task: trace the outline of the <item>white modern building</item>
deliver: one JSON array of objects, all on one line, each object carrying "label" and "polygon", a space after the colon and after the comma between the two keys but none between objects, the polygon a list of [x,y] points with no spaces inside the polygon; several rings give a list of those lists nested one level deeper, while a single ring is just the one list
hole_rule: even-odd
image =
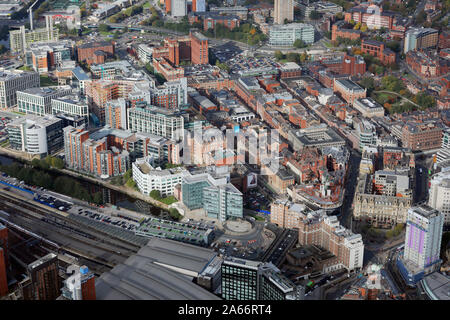
[{"label": "white modern building", "polygon": [[78,96],[74,95],[70,95],[51,99],[51,104],[52,114],[56,115],[60,113],[73,116],[77,116],[85,118],[87,123],[89,120],[89,113],[88,104],[84,101],[81,100]]},{"label": "white modern building", "polygon": [[384,109],[381,105],[371,98],[367,97],[368,98],[356,99],[353,104],[353,108],[354,108],[360,112],[365,117],[371,118],[372,117],[383,117],[384,115]]},{"label": "white modern building", "polygon": [[72,88],[68,85],[63,86],[45,87],[36,87],[23,90],[17,92],[17,103],[19,111],[28,114],[34,114],[42,116],[48,114],[52,114],[52,99],[72,94]]},{"label": "white modern building", "polygon": [[150,63],[152,62],[153,48],[154,47],[149,47],[148,45],[144,44],[139,44],[137,47],[137,51],[138,57],[141,62],[145,64]]},{"label": "white modern building", "polygon": [[132,164],[132,169],[133,179],[136,183],[140,191],[146,195],[150,195],[151,190],[156,190],[160,191],[161,196],[164,197],[174,194],[175,185],[181,184],[184,175],[189,175],[188,171],[182,167],[167,169],[162,170],[160,167],[155,168],[152,166],[153,158],[150,156],[138,159]]},{"label": "white modern building", "polygon": [[282,25],[286,18],[289,22],[294,20],[294,1],[292,0],[275,0],[274,3],[274,23],[277,24]]},{"label": "white modern building", "polygon": [[414,285],[426,275],[439,269],[441,261],[440,256],[440,252],[444,217],[438,210],[434,209],[427,205],[420,205],[422,206],[413,207],[408,210],[404,248],[404,253],[399,258],[397,264],[401,273],[405,280],[410,285]]},{"label": "white modern building", "polygon": [[7,124],[8,136],[11,148],[17,150],[42,157],[57,151],[63,147],[63,143],[62,120],[52,115],[46,115],[45,117],[41,117],[34,115],[26,115]]},{"label": "white modern building", "polygon": [[40,86],[40,75],[36,72],[30,72],[19,70],[7,70],[0,67],[0,108],[3,109],[14,107],[17,105],[17,91]]},{"label": "white modern building", "polygon": [[442,163],[446,162],[450,160],[450,129],[444,129],[443,132],[441,147],[438,152],[436,158],[436,162],[438,165]]},{"label": "white modern building", "polygon": [[128,130],[135,132],[142,132],[149,133],[168,138],[178,141],[182,137],[184,126],[184,119],[180,112],[152,106],[148,106],[144,107],[129,108],[127,111],[127,118]]},{"label": "white modern building", "polygon": [[445,167],[447,168],[443,168],[441,172],[434,175],[430,182],[429,196],[429,200],[428,205],[433,208],[440,211],[443,216],[444,220],[444,224],[450,224],[450,167]]},{"label": "white modern building", "polygon": [[171,1],[171,16],[176,17],[183,17],[187,15],[187,0],[169,0],[167,1]]},{"label": "white modern building", "polygon": [[297,39],[299,39],[305,42],[305,44],[312,44],[314,41],[314,28],[311,24],[297,23],[292,23],[290,24],[280,25],[276,25],[272,26],[269,30],[269,45],[274,46],[292,46]]}]

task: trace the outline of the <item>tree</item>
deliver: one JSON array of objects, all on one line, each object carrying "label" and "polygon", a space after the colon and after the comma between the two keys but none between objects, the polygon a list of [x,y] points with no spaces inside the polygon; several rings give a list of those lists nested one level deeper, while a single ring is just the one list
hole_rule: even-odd
[{"label": "tree", "polygon": [[361,26],[361,22],[360,22],[356,23],[356,25],[352,28],[355,30],[359,30]]},{"label": "tree", "polygon": [[296,39],[293,44],[294,47],[299,48],[303,48],[307,46],[305,42],[301,39]]},{"label": "tree", "polygon": [[315,10],[314,10],[310,12],[309,17],[309,18],[313,20],[317,20],[321,18],[322,14]]},{"label": "tree", "polygon": [[51,165],[56,168],[58,169],[62,169],[64,166],[64,162],[61,158],[57,157],[53,157],[51,161],[52,164]]},{"label": "tree", "polygon": [[290,62],[300,62],[299,56],[298,54],[293,52],[289,52],[288,54],[287,52],[286,59]]},{"label": "tree", "polygon": [[400,42],[396,41],[391,41],[389,42],[388,42],[386,46],[390,49],[396,52],[399,52],[400,50]]},{"label": "tree", "polygon": [[284,54],[279,50],[276,50],[274,53],[274,55],[277,60],[281,60],[285,58]]},{"label": "tree", "polygon": [[103,197],[102,192],[95,192],[93,198],[93,202],[98,205],[100,205],[104,203],[103,201]]},{"label": "tree", "polygon": [[150,196],[154,199],[158,200],[161,199],[161,195],[159,190],[153,190],[150,192]]},{"label": "tree", "polygon": [[111,29],[110,28],[108,25],[104,24],[100,24],[98,27],[98,31],[101,32],[107,32]]},{"label": "tree", "polygon": [[371,77],[364,77],[360,82],[361,85],[365,88],[366,88],[369,94],[375,89],[375,82],[373,78]]},{"label": "tree", "polygon": [[178,220],[182,217],[178,210],[175,208],[170,208],[169,211],[170,216],[176,220]]},{"label": "tree", "polygon": [[288,24],[289,22],[289,21],[286,17],[284,20],[284,24]]},{"label": "tree", "polygon": [[362,32],[366,32],[368,29],[367,25],[365,24],[364,24],[360,27],[360,31]]}]

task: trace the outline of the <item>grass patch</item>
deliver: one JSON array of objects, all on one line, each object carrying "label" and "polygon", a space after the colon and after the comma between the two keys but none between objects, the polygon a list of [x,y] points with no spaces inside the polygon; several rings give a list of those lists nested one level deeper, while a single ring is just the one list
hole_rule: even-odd
[{"label": "grass patch", "polygon": [[22,112],[16,111],[12,111],[10,112],[20,115],[24,116],[22,115],[26,115],[27,114]]},{"label": "grass patch", "polygon": [[114,36],[114,32],[106,32],[100,31],[100,33],[99,31],[100,35],[104,36],[108,36],[109,35]]},{"label": "grass patch", "polygon": [[172,194],[171,196],[165,197],[167,198],[161,198],[157,200],[165,204],[170,205],[178,201]]},{"label": "grass patch", "polygon": [[31,67],[27,66],[24,65],[24,66],[18,68],[18,70],[29,71],[33,71],[33,69]]},{"label": "grass patch", "polygon": [[151,7],[150,2],[146,2],[143,6],[143,8],[147,8]]},{"label": "grass patch", "polygon": [[40,78],[40,85],[41,87],[52,86],[57,86],[58,84],[59,83],[53,80],[47,76],[41,75]]}]

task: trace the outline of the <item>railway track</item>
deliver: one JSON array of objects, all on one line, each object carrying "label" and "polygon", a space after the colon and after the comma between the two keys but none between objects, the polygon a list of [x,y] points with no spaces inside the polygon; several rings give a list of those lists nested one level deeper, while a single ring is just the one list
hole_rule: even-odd
[{"label": "railway track", "polygon": [[140,248],[140,246],[122,239],[116,238],[107,233],[93,227],[70,218],[70,215],[66,213],[41,204],[37,202],[29,203],[29,200],[1,189],[0,190],[0,202],[2,202],[14,206],[13,209],[17,210],[34,217],[39,218],[45,218],[49,221],[52,220],[61,225],[69,226],[75,232],[82,233],[87,237],[103,243],[107,243],[116,247],[119,249],[137,252]]},{"label": "railway track", "polygon": [[43,207],[38,203],[30,203],[25,201],[18,196],[5,193],[2,189],[0,195],[1,208],[9,214],[7,218],[0,216],[1,220],[12,228],[20,228],[31,231],[34,237],[39,237],[43,240],[51,240],[44,243],[47,249],[57,253],[66,252],[80,259],[85,264],[98,274],[103,272],[112,268],[117,264],[122,262],[138,251],[140,247],[112,237],[100,231],[76,221],[72,221],[66,213],[53,212],[52,208]]}]

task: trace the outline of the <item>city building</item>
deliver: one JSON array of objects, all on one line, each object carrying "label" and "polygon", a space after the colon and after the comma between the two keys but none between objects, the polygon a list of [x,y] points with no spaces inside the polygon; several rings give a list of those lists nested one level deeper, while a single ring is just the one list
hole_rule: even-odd
[{"label": "city building", "polygon": [[[97,300],[220,300],[217,296],[196,283],[205,270],[211,271],[209,267],[217,262],[217,254],[211,249],[167,239],[152,237],[147,244],[139,250],[137,254],[130,257],[124,262],[117,265],[110,271],[102,274],[96,281],[96,290]],[[211,277],[220,279],[220,268]]]},{"label": "city building", "polygon": [[68,95],[72,93],[72,88],[68,85],[63,86],[47,87],[35,87],[23,90],[17,91],[17,103],[19,112],[22,112],[28,114],[33,114],[41,116],[52,114],[52,99]]},{"label": "city building", "polygon": [[155,167],[153,156],[147,156],[136,160],[132,165],[133,180],[135,181],[137,186],[142,193],[148,196],[154,190],[158,190],[163,198],[174,194],[175,186],[182,183],[183,177],[184,175],[189,174],[187,170],[182,167],[178,167],[164,170],[159,167]]},{"label": "city building", "polygon": [[40,86],[40,78],[38,73],[34,72],[30,72],[19,70],[8,70],[1,68],[0,71],[0,108],[3,109],[15,107],[17,104],[17,91]]},{"label": "city building", "polygon": [[439,272],[435,272],[428,275],[423,278],[418,284],[418,291],[425,293],[429,300],[449,300],[450,282],[450,277]]},{"label": "city building", "polygon": [[450,160],[450,130],[448,129],[444,129],[446,130],[443,130],[442,138],[441,147],[438,152],[436,158],[436,162],[438,165],[447,161]]},{"label": "city building", "polygon": [[408,285],[413,286],[425,276],[438,270],[442,261],[440,258],[440,252],[443,227],[443,215],[438,211],[426,205],[422,205],[417,207],[413,207],[408,210],[406,226],[406,233],[403,254],[398,258],[397,263],[400,273]]},{"label": "city building", "polygon": [[69,40],[64,41],[40,43],[32,43],[29,48],[26,49],[25,54],[25,61],[27,66],[31,66],[34,71],[41,73],[47,73],[51,70],[55,69],[56,67],[60,67],[72,61],[71,59],[73,51],[74,42]]},{"label": "city building", "polygon": [[410,69],[418,76],[422,78],[434,78],[443,76],[449,72],[450,68],[450,64],[449,60],[441,56],[435,50],[419,51],[416,50],[412,51],[408,51],[406,54],[406,63]]},{"label": "city building", "polygon": [[293,0],[275,0],[274,5],[274,23],[280,25],[284,24],[285,18],[289,21],[293,21],[294,19],[294,5]]},{"label": "city building", "polygon": [[353,108],[357,110],[361,113],[363,117],[369,118],[376,117],[383,117],[384,115],[384,109],[381,105],[371,98],[369,97],[365,97],[367,98],[362,98],[354,100],[353,104]]},{"label": "city building", "polygon": [[171,1],[171,16],[174,17],[183,17],[187,15],[187,0],[166,0],[166,2],[169,1]]},{"label": "city building", "polygon": [[212,228],[209,228],[197,226],[188,223],[165,220],[153,217],[149,217],[140,222],[138,227],[134,230],[136,235],[146,237],[152,239],[169,239],[185,243],[206,247],[210,245],[214,238],[214,232]]},{"label": "city building", "polygon": [[415,50],[419,50],[434,47],[436,47],[438,43],[438,35],[439,31],[431,28],[426,28],[420,27],[422,28],[410,28],[405,32],[404,48],[403,52],[406,54],[408,51]]},{"label": "city building", "polygon": [[205,12],[206,10],[206,5],[205,0],[192,0],[192,11],[195,12]]},{"label": "city building", "polygon": [[404,148],[410,148],[412,151],[437,149],[441,147],[442,138],[443,132],[442,123],[435,122],[421,123],[409,122],[403,126],[401,134],[401,140]]},{"label": "city building", "polygon": [[386,47],[384,43],[379,41],[362,39],[361,44],[361,52],[368,54],[377,58],[384,64],[387,65],[394,64],[396,61],[396,57],[395,52]]},{"label": "city building", "polygon": [[309,18],[312,11],[315,11],[321,14],[327,14],[334,15],[338,13],[343,11],[342,7],[333,3],[325,1],[319,1],[311,3],[308,1],[305,3],[299,1],[298,6],[300,10],[301,15],[306,18]]},{"label": "city building", "polygon": [[120,61],[115,61],[98,64],[92,64],[90,67],[90,71],[94,78],[99,79],[114,79],[121,76],[128,77],[133,77],[133,73],[140,75],[135,69],[128,61],[124,60],[118,60]]},{"label": "city building", "polygon": [[0,223],[0,298],[8,294],[8,289],[7,272],[9,264],[8,254],[9,254],[8,231],[8,230],[4,225]]},{"label": "city building", "polygon": [[144,44],[139,44],[137,47],[137,51],[138,57],[141,62],[145,64],[150,63],[152,62],[153,52],[153,47],[149,47],[148,45]]},{"label": "city building", "polygon": [[219,7],[210,7],[210,12],[216,13],[222,15],[235,15],[239,17],[239,18],[243,20],[247,20],[248,16],[249,9],[247,7],[241,6],[223,6]]},{"label": "city building", "polygon": [[345,140],[338,135],[333,128],[328,127],[326,124],[322,123],[320,124],[311,126],[303,129],[297,130],[290,130],[288,139],[291,143],[295,151],[301,150],[301,149],[309,147],[315,147],[322,148],[328,146],[341,146],[345,145]]},{"label": "city building", "polygon": [[100,42],[91,42],[83,44],[77,47],[77,62],[85,62],[89,65],[93,64],[93,63],[97,64],[101,64],[105,63],[105,57],[114,55],[114,46],[111,42],[104,41]]},{"label": "city building", "polygon": [[269,28],[269,45],[274,46],[292,46],[297,39],[302,40],[306,44],[312,44],[314,41],[314,28],[311,24],[297,23],[289,23],[291,24],[275,25]]},{"label": "city building", "polygon": [[240,20],[239,16],[235,15],[221,15],[216,13],[206,12],[205,13],[198,17],[199,19],[201,16],[203,23],[203,30],[206,31],[209,29],[214,29],[216,25],[220,24],[227,28],[231,30],[235,28],[240,26]]},{"label": "city building", "polygon": [[450,224],[450,168],[448,167],[442,169],[442,171],[432,176],[430,183],[429,192],[429,196],[428,205],[433,208],[437,210],[442,214],[444,222],[446,225]]},{"label": "city building", "polygon": [[68,96],[57,97],[51,99],[51,113],[54,115],[63,114],[71,116],[80,117],[84,118],[84,123],[89,123],[89,113],[88,104],[82,100],[76,95],[66,95]]},{"label": "city building", "polygon": [[105,124],[111,128],[127,130],[127,101],[123,98],[118,99],[108,101],[105,105]]},{"label": "city building", "polygon": [[41,28],[32,30],[25,29],[24,25],[20,26],[18,30],[12,30],[9,32],[10,48],[12,54],[23,54],[27,48],[29,48],[31,44],[34,44],[42,42],[51,42],[59,40],[59,33],[58,29],[48,24],[46,19],[47,24],[45,28]]},{"label": "city building", "polygon": [[[1,246],[0,248],[0,298],[8,294],[9,290],[8,288],[7,275],[7,271],[5,255],[5,251]],[[4,226],[0,226],[0,228],[3,227]]]},{"label": "city building", "polygon": [[80,93],[83,97],[85,94],[85,86],[86,82],[90,82],[91,78],[88,74],[84,72],[84,70],[80,67],[78,66],[73,69],[72,70],[72,85],[78,88],[80,92]]},{"label": "city building", "polygon": [[64,285],[62,289],[62,293],[65,298],[71,300],[96,300],[95,283],[95,277],[93,273],[89,269],[87,266],[81,266],[79,269],[79,273],[81,278],[81,282],[79,288],[74,285],[70,286],[68,283],[69,279],[64,281]]},{"label": "city building", "polygon": [[329,251],[337,257],[337,263],[335,267],[336,270],[344,268],[349,271],[356,270],[361,270],[363,263],[364,245],[360,234],[355,234],[341,226],[336,216],[327,216],[326,212],[322,210],[320,211],[310,212],[301,218],[298,225],[299,235],[299,244],[304,245],[317,245]]},{"label": "city building", "polygon": [[215,186],[224,185],[228,183],[227,175],[223,175],[212,173],[207,172],[194,174],[184,176],[181,186],[181,191],[182,201],[185,206],[190,210],[200,209],[204,207],[204,201],[203,192],[204,188],[212,185]]},{"label": "city building", "polygon": [[276,224],[280,227],[293,229],[298,228],[299,224],[299,220],[311,210],[304,204],[298,203],[294,203],[286,199],[278,199],[271,203],[270,213],[271,212],[270,218],[270,222]]},{"label": "city building", "polygon": [[333,24],[331,28],[332,34],[331,40],[334,41],[338,40],[338,38],[353,40],[356,40],[361,38],[361,31],[359,30],[354,30],[350,24],[347,28],[346,26],[349,24],[344,21],[338,21],[334,24]]},{"label": "city building", "polygon": [[353,105],[354,101],[358,99],[366,98],[367,89],[361,87],[350,79],[335,79],[333,88],[334,92],[338,92],[345,101],[352,105]]},{"label": "city building", "polygon": [[354,132],[358,143],[358,147],[361,152],[364,147],[376,146],[377,142],[377,136],[376,127],[369,121],[363,118],[364,119],[355,118],[353,121],[353,125],[355,129]]},{"label": "city building", "polygon": [[130,159],[129,152],[124,149],[124,140],[133,134],[121,130],[104,128],[91,134],[83,127],[77,128],[69,126],[63,129],[64,135],[64,149],[66,166],[71,169],[90,174],[103,178],[107,178],[124,174],[130,167]]},{"label": "city building", "polygon": [[212,185],[203,188],[203,202],[205,211],[208,217],[214,218],[223,222],[230,218],[243,218],[243,195],[235,186],[230,183],[226,183],[228,184],[216,186]]},{"label": "city building", "polygon": [[180,112],[152,106],[146,106],[144,107],[139,107],[129,108],[127,111],[127,116],[128,130],[135,132],[144,132],[172,139],[178,141],[183,136],[184,122],[184,118]]},{"label": "city building", "polygon": [[266,263],[235,258],[231,257],[226,257],[223,262],[221,267],[222,287],[222,298],[226,300],[304,300],[305,288],[301,286],[297,286],[291,281],[281,274],[280,270],[271,263]]},{"label": "city building", "polygon": [[11,149],[19,150],[33,155],[37,155],[42,158],[48,155],[53,154],[60,150],[63,146],[63,121],[55,116],[51,115],[48,115],[41,117],[34,115],[26,115],[26,116],[16,119],[7,124],[8,137]]},{"label": "city building", "polygon": [[49,254],[28,265],[27,269],[32,285],[32,294],[33,300],[56,300],[60,294],[61,286],[61,281],[59,277],[59,267],[57,254],[50,253]]}]

